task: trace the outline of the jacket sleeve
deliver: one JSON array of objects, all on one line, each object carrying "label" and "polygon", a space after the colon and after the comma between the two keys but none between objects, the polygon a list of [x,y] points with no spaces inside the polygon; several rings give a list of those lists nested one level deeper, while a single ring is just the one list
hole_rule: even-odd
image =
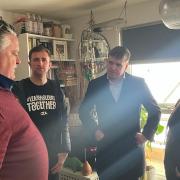
[{"label": "jacket sleeve", "polygon": [[161,112],[159,107],[156,101],[152,95],[144,80],[142,80],[141,89],[141,96],[143,104],[148,113],[147,121],[146,125],[145,125],[142,133],[148,140],[152,141],[153,139],[153,137],[157,129],[160,119]]},{"label": "jacket sleeve", "polygon": [[177,124],[180,123],[180,103],[176,105],[174,109],[169,118],[167,126],[168,124],[169,128],[171,128]]},{"label": "jacket sleeve", "polygon": [[7,120],[6,122],[2,114],[0,112],[0,168],[1,170],[2,165],[6,152],[8,146],[12,133],[8,125]]},{"label": "jacket sleeve", "polygon": [[62,101],[61,101],[62,103],[61,108],[61,112],[60,117],[61,115],[60,119],[61,117],[61,150],[59,151],[63,152],[67,152],[67,153],[71,151],[71,146],[70,135],[69,131],[68,118],[68,111],[67,113],[68,109],[67,104],[65,102],[65,97],[63,91],[61,90]]},{"label": "jacket sleeve", "polygon": [[93,82],[94,81],[91,81],[88,86],[85,96],[80,106],[79,111],[79,115],[80,119],[82,122],[84,129],[86,133],[89,138],[93,138],[94,140],[94,134],[96,130],[98,127],[97,122],[93,119],[93,115],[92,112],[95,106],[96,100],[96,93],[94,92],[95,88]]}]

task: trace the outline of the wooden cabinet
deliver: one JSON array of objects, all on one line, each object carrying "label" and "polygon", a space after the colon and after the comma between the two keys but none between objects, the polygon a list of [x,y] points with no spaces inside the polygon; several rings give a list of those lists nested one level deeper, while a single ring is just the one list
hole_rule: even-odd
[{"label": "wooden cabinet", "polygon": [[54,79],[57,77],[60,81],[62,87],[64,88],[66,96],[69,97],[71,107],[73,107],[79,97],[78,93],[79,91],[78,83],[79,85],[78,78],[77,67],[77,62],[75,58],[73,58],[73,54],[72,49],[74,49],[75,40],[71,39],[68,39],[52,37],[38,35],[26,33],[22,34],[20,34],[18,38],[19,40],[20,49],[19,56],[21,60],[21,64],[17,66],[16,73],[16,80],[20,80],[29,77],[31,72],[28,63],[29,60],[28,55],[29,51],[31,48],[40,44],[44,45],[44,46],[50,50],[51,54],[52,67],[51,68],[48,74],[49,79]]}]

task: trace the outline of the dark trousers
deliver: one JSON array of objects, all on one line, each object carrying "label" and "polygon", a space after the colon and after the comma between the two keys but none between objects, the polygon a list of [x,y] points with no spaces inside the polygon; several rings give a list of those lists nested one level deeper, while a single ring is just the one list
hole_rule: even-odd
[{"label": "dark trousers", "polygon": [[129,174],[125,174],[122,176],[117,176],[113,175],[113,177],[111,174],[111,177],[104,177],[104,176],[100,174],[99,177],[100,180],[138,180],[139,177],[134,177],[133,174],[132,176],[130,172]]},{"label": "dark trousers", "polygon": [[49,174],[48,179],[49,180],[59,180],[59,174],[57,173],[55,174]]},{"label": "dark trousers", "polygon": [[[57,160],[53,160],[55,161],[50,161],[49,163],[50,167],[49,171],[48,180],[59,180],[59,174],[58,173],[54,174],[53,175],[50,171],[50,169],[56,164]],[[52,159],[51,158],[51,160],[52,160]]]},{"label": "dark trousers", "polygon": [[100,151],[97,155],[97,160],[95,164],[96,172],[97,170],[99,177],[100,175],[100,180],[138,180],[139,177],[143,175],[145,167],[144,154],[144,147],[142,146],[134,146],[133,148],[129,149],[124,149],[113,146],[113,148],[108,148],[102,151]]},{"label": "dark trousers", "polygon": [[[48,180],[59,180],[59,174],[58,173],[54,174],[51,173],[50,170],[54,165],[55,167],[55,165],[57,162],[58,161],[57,156],[56,154],[58,153],[57,152],[49,154],[49,173]],[[51,152],[53,152],[52,150]]]}]

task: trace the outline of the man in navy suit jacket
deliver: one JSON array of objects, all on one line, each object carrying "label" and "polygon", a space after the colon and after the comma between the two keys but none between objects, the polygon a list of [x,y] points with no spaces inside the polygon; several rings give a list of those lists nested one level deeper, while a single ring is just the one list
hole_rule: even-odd
[{"label": "man in navy suit jacket", "polygon": [[[153,136],[157,128],[160,118],[160,109],[143,79],[138,77],[133,76],[125,72],[129,64],[130,54],[129,50],[124,47],[118,46],[110,50],[107,61],[107,74],[104,75],[90,82],[83,101],[80,107],[79,114],[85,128],[88,133],[88,137],[92,137],[92,143],[97,145],[97,155],[96,168],[101,180],[136,180],[144,173],[144,152],[143,145],[146,140],[153,140]],[[145,107],[148,113],[147,122],[141,133],[140,126],[140,113],[142,105]],[[94,119],[94,114],[97,114],[98,121]]]}]

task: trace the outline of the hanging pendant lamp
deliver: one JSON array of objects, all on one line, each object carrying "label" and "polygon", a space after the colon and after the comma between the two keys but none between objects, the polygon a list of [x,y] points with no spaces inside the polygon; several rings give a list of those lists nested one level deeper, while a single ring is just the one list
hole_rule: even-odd
[{"label": "hanging pendant lamp", "polygon": [[166,26],[170,29],[180,29],[180,0],[161,0],[159,6],[159,12],[162,20],[165,25]]}]

